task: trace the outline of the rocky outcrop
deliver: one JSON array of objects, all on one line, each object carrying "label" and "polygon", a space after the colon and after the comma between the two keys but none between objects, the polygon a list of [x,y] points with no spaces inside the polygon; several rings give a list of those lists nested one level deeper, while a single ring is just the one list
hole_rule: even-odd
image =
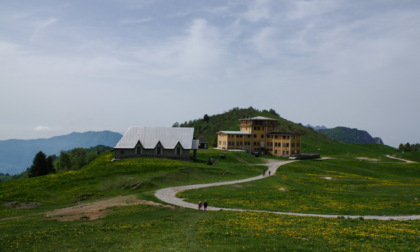
[{"label": "rocky outcrop", "polygon": [[354,129],[345,127],[335,127],[337,128],[329,129],[323,129],[317,130],[321,133],[325,135],[330,138],[343,142],[347,143],[362,144],[370,144],[374,143],[383,144],[382,140],[380,138],[376,138],[379,140],[376,140],[367,132],[363,130],[359,130],[355,128]]},{"label": "rocky outcrop", "polygon": [[372,139],[374,140],[376,144],[380,144],[383,145],[384,144],[381,138],[380,137],[376,137]]}]

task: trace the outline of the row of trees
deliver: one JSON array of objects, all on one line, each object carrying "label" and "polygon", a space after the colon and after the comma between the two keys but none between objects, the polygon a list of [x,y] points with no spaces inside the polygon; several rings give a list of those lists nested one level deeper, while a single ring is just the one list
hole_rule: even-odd
[{"label": "row of trees", "polygon": [[398,148],[399,151],[402,152],[415,152],[420,151],[420,145],[419,143],[410,145],[409,143],[403,144],[401,143]]},{"label": "row of trees", "polygon": [[61,151],[58,159],[55,155],[46,157],[46,154],[41,151],[37,153],[33,161],[32,165],[27,171],[29,177],[36,177],[58,172],[64,172],[72,170],[78,170],[95,159],[101,153],[112,148],[100,145],[89,149],[80,148],[76,148],[68,152]]}]

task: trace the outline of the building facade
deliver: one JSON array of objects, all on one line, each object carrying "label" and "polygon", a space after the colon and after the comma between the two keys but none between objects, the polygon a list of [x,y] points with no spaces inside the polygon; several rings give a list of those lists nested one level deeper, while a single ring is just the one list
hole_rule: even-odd
[{"label": "building facade", "polygon": [[193,140],[194,128],[174,128],[160,127],[156,128],[146,127],[130,127],[114,148],[114,155],[115,159],[145,157],[178,159],[183,160],[189,160],[194,157],[190,157],[190,150],[198,150],[198,140]]},{"label": "building facade", "polygon": [[270,155],[287,157],[300,155],[301,149],[301,135],[299,134],[288,132],[279,132],[278,120],[264,117],[256,117],[252,118],[240,119],[240,131],[221,131],[217,133],[218,137],[217,144],[218,149],[235,150],[246,150],[250,152],[256,152]]}]

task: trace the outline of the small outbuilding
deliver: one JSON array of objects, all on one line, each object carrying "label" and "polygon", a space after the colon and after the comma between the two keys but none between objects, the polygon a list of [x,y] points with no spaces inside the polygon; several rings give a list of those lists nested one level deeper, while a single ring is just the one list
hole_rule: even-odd
[{"label": "small outbuilding", "polygon": [[[115,159],[131,158],[142,157],[165,158],[185,160],[195,159],[195,154],[198,147],[198,140],[193,140],[194,132],[194,128],[156,127],[130,127],[114,148],[115,155]],[[194,150],[194,156],[190,158],[190,150]]]}]

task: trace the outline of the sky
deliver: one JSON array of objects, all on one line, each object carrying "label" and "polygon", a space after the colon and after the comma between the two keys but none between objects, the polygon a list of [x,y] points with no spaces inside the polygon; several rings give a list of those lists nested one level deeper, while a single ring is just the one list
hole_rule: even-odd
[{"label": "sky", "polygon": [[84,0],[76,1],[34,0],[0,1],[0,139],[36,139],[77,132],[109,130],[123,133],[131,126],[171,126],[175,123],[202,118],[204,114],[219,114],[236,107],[242,108],[273,109],[284,118],[297,123],[334,127],[341,126],[366,130],[374,137],[381,137],[385,144],[396,147],[401,143],[420,143],[420,0],[256,0],[191,1],[177,0]]}]

